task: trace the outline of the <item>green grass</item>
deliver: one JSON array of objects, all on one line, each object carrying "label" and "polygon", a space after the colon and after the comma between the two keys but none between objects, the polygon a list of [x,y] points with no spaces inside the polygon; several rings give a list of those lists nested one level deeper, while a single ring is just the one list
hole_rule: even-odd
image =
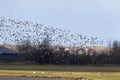
[{"label": "green grass", "polygon": [[66,66],[58,65],[60,66],[50,65],[19,65],[15,64],[17,65],[13,64],[14,65],[10,64],[0,64],[0,76],[21,76],[36,77],[43,77],[56,78],[54,77],[62,78],[75,79],[80,78],[84,78],[96,80],[120,80],[120,66],[72,66],[64,65]]}]

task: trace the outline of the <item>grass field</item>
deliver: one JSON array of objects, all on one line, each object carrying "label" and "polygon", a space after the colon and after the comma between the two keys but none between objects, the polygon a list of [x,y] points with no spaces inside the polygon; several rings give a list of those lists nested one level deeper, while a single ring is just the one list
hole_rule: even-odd
[{"label": "grass field", "polygon": [[85,80],[86,77],[86,80],[88,79],[93,80],[120,80],[120,66],[72,66],[64,65],[66,66],[58,65],[60,66],[50,65],[21,65],[15,64],[17,65],[13,64],[15,65],[9,64],[0,64],[0,76],[21,76],[36,77],[42,77],[57,78],[55,77],[61,78],[65,78],[73,80],[75,79],[76,80],[80,80],[81,77],[81,80],[84,78],[84,80]]}]

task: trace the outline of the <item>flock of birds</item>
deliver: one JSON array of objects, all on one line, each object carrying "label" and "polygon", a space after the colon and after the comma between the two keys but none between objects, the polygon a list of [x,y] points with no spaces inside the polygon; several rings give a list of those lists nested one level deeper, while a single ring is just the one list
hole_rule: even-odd
[{"label": "flock of birds", "polygon": [[12,44],[21,43],[26,40],[32,41],[30,42],[34,44],[38,44],[40,43],[47,37],[48,39],[51,43],[52,44],[63,46],[63,45],[66,46],[93,46],[102,45],[104,44],[104,40],[98,40],[98,37],[94,37],[92,36],[88,37],[86,34],[85,36],[78,33],[72,33],[68,30],[65,30],[61,29],[48,26],[44,25],[45,24],[34,23],[26,21],[21,21],[17,19],[17,20],[12,19],[8,19],[4,17],[0,17],[0,42],[4,43],[8,44],[6,43]]}]

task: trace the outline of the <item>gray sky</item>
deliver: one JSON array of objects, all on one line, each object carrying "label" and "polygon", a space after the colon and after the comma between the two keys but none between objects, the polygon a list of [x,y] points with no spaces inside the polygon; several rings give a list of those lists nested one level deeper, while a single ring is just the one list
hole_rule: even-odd
[{"label": "gray sky", "polygon": [[53,27],[58,27],[62,29],[66,29],[71,31],[74,33],[79,33],[90,36],[96,36],[102,39],[109,40],[110,38],[113,39],[118,39],[120,40],[120,0],[0,0],[0,16],[4,16],[7,18],[19,19],[24,21],[25,20],[31,21],[33,22],[37,22],[42,24],[49,25]]}]

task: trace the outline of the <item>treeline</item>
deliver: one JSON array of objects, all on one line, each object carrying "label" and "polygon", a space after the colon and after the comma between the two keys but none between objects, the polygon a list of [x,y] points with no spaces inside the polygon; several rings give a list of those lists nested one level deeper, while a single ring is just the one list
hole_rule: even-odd
[{"label": "treeline", "polygon": [[85,65],[96,65],[113,64],[120,64],[120,42],[118,41],[114,41],[111,47],[109,47],[109,51],[105,52],[98,53],[89,49],[87,52],[85,52],[83,51],[81,55],[78,50],[70,52],[69,50],[64,50],[64,47],[59,47],[59,51],[56,51],[54,47],[48,42],[44,41],[40,44],[36,46],[37,45],[33,45],[28,41],[26,41],[22,44],[17,46],[17,48],[20,52],[21,57],[20,60],[20,61],[25,62],[41,64],[58,64],[56,65],[63,64],[67,64],[74,65],[72,64]]}]

